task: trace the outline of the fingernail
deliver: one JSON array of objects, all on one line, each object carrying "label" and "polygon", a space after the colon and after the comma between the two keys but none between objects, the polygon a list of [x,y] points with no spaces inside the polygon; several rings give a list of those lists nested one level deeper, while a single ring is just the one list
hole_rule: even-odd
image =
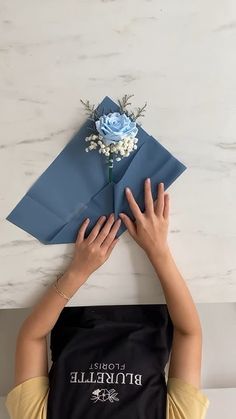
[{"label": "fingernail", "polygon": [[146,181],[149,182],[150,182],[150,178],[146,178]]},{"label": "fingernail", "polygon": [[129,188],[129,187],[124,188],[126,189],[126,192],[130,193],[131,192]]}]

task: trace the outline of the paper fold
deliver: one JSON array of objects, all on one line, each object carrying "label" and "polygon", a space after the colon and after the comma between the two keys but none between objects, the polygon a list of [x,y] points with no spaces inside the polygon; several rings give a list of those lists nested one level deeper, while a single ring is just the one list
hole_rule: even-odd
[{"label": "paper fold", "polygon": [[[96,151],[85,153],[85,137],[91,133],[91,121],[87,120],[78,132],[34,184],[6,218],[6,219],[32,235],[45,244],[71,243],[75,242],[79,228],[85,218],[90,217],[90,222],[85,233],[88,235],[101,215],[108,215],[114,212],[117,219],[120,212],[125,212],[133,221],[134,219],[125,195],[125,187],[129,185],[141,210],[144,211],[144,181],[147,177],[151,177],[153,200],[157,198],[157,183],[164,182],[165,190],[186,170],[186,166],[177,159],[156,140],[139,126],[137,150],[118,162],[114,161],[113,182],[108,183],[108,169],[104,157]],[[110,98],[106,97],[99,106],[104,112],[119,111],[119,107]],[[123,222],[116,236],[119,237],[126,229]]]}]

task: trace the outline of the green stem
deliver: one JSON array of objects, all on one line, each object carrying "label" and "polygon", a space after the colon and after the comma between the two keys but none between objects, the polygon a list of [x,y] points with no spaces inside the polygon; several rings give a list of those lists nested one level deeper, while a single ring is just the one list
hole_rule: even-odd
[{"label": "green stem", "polygon": [[113,160],[113,154],[111,154],[108,161],[109,177],[109,182],[112,182],[113,179],[112,178]]}]

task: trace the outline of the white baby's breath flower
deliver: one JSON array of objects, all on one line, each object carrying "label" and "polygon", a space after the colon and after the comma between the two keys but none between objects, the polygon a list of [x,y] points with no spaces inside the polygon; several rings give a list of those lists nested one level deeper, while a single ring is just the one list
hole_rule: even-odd
[{"label": "white baby's breath flower", "polygon": [[98,149],[98,152],[106,157],[108,157],[111,162],[112,158],[112,155],[117,162],[123,159],[121,158],[127,157],[135,150],[138,148],[136,144],[138,142],[138,138],[130,136],[128,136],[123,139],[116,142],[112,142],[108,144],[104,142],[104,137],[100,134],[92,134],[85,138],[85,141],[90,143],[88,147],[84,150],[87,152]]}]

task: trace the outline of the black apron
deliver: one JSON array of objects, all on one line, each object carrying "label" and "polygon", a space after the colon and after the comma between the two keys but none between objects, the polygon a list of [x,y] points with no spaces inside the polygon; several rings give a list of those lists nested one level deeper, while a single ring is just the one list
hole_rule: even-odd
[{"label": "black apron", "polygon": [[130,305],[75,307],[64,307],[51,333],[50,344],[52,359],[52,364],[49,374],[49,390],[47,410],[47,419],[166,419],[166,404],[167,390],[164,371],[170,353],[173,335],[173,327],[166,304],[159,305]]}]

